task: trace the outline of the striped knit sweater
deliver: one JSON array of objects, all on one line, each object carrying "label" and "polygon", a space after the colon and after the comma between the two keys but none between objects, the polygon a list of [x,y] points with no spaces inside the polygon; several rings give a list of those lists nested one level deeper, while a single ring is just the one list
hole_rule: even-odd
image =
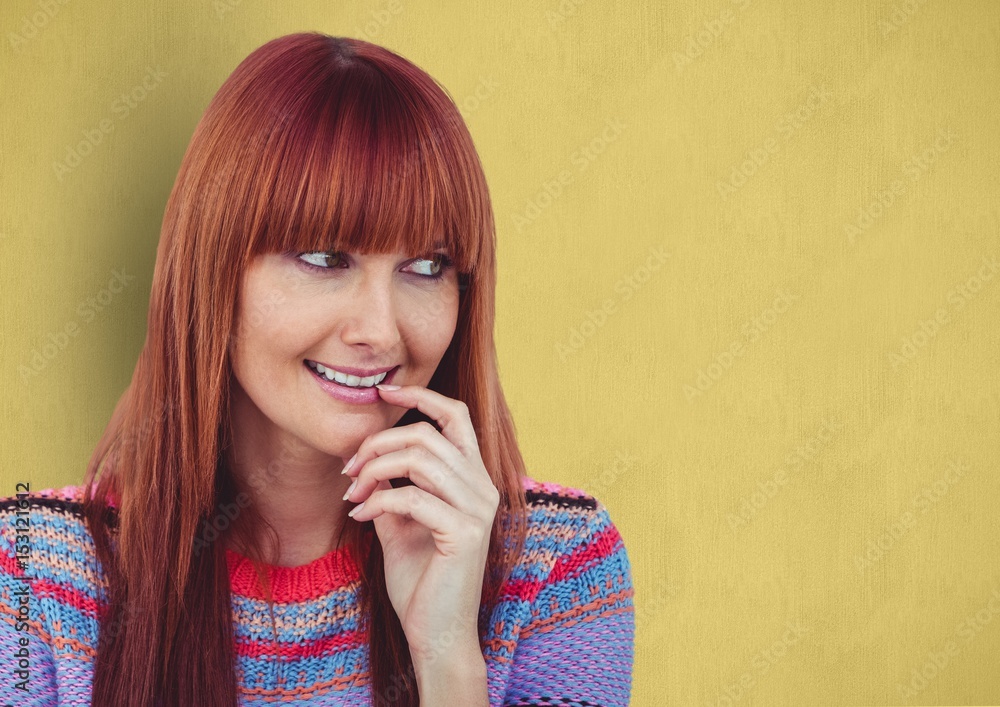
[{"label": "striped knit sweater", "polygon": [[[524,552],[503,590],[503,599],[490,618],[484,649],[491,707],[533,705],[604,706],[628,705],[631,689],[635,623],[630,562],[620,535],[603,504],[583,490],[524,478],[529,508],[529,530]],[[0,705],[89,705],[99,616],[106,603],[106,584],[95,557],[93,542],[80,515],[81,486],[69,486],[0,499]],[[300,567],[268,567],[275,601],[276,639],[250,560],[227,549],[237,658],[240,704],[371,705],[366,637],[357,604],[358,570],[343,547]]]}]

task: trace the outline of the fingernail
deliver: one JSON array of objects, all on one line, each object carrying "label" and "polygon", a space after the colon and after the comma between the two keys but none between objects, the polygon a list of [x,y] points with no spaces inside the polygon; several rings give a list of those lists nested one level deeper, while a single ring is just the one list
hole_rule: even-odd
[{"label": "fingernail", "polygon": [[398,385],[388,384],[379,384],[375,386],[381,390],[385,390],[390,391],[398,390],[402,387]]},{"label": "fingernail", "polygon": [[343,468],[341,472],[342,474],[346,474],[349,470],[355,460],[357,456],[356,452],[348,461]]},{"label": "fingernail", "polygon": [[353,508],[348,514],[349,517],[352,517],[363,507],[364,503],[364,501]]},{"label": "fingernail", "polygon": [[344,496],[343,500],[347,501],[352,492],[355,488],[357,484],[357,479],[354,479],[351,484]]}]

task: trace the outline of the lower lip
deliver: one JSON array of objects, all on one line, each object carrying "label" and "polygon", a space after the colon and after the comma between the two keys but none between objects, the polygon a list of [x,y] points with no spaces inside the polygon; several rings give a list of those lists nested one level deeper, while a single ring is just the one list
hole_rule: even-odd
[{"label": "lower lip", "polygon": [[[379,392],[374,386],[367,388],[354,388],[329,380],[303,362],[307,370],[318,383],[322,389],[335,398],[347,402],[365,404],[375,403],[381,400]],[[380,383],[385,384],[390,382],[398,369],[397,367],[389,371],[388,375]]]}]

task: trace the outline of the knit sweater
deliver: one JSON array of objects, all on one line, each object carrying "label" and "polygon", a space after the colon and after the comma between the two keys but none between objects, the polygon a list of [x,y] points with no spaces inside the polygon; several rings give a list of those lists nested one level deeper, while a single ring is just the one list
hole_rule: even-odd
[{"label": "knit sweater", "polygon": [[[490,707],[552,705],[611,707],[628,704],[631,688],[635,629],[631,567],[623,541],[603,504],[583,490],[523,478],[528,504],[528,533],[524,551],[502,591],[502,599],[490,617],[484,646]],[[106,606],[106,582],[95,555],[93,540],[80,514],[81,486],[66,486],[0,499],[0,705],[90,705],[99,618]],[[275,607],[276,636],[272,631],[266,602],[250,560],[227,549],[240,704],[371,705],[367,641],[358,606],[359,570],[345,548],[339,548],[301,567],[268,567]]]}]

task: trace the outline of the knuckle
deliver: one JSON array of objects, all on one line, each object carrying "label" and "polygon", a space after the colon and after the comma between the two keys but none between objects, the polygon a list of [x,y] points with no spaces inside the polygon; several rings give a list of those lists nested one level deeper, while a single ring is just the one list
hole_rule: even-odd
[{"label": "knuckle", "polygon": [[435,467],[429,475],[430,480],[437,486],[441,485],[446,479],[446,475],[439,467]]},{"label": "knuckle", "polygon": [[492,520],[496,517],[497,506],[491,501],[487,501],[483,506],[481,513],[481,517]]},{"label": "knuckle", "polygon": [[431,458],[432,455],[422,446],[412,446],[407,449],[407,454],[415,465],[421,464]]},{"label": "knuckle", "polygon": [[477,524],[474,524],[468,530],[468,534],[471,540],[480,544],[485,538],[487,533],[484,527]]},{"label": "knuckle", "polygon": [[416,486],[407,486],[407,502],[412,507],[418,507],[424,504],[425,500],[423,492]]}]

